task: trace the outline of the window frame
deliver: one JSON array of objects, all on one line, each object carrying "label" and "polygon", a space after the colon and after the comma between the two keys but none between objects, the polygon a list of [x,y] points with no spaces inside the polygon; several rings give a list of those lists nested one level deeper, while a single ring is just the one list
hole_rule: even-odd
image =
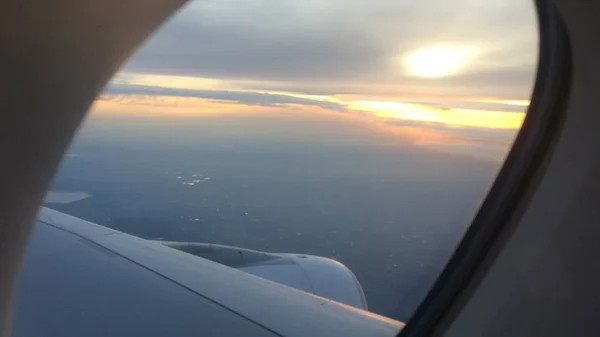
[{"label": "window frame", "polygon": [[489,263],[484,264],[484,260],[494,259],[498,250],[507,240],[507,236],[502,234],[512,230],[508,225],[508,221],[520,216],[517,206],[528,203],[527,190],[537,185],[553,153],[556,140],[560,135],[570,91],[572,63],[569,39],[563,22],[553,2],[549,0],[534,0],[537,12],[539,38],[538,67],[534,88],[525,120],[505,161],[489,192],[450,259],[426,296],[398,336],[403,337],[430,336],[437,328],[442,328],[460,312],[464,297],[470,294],[490,267]]}]

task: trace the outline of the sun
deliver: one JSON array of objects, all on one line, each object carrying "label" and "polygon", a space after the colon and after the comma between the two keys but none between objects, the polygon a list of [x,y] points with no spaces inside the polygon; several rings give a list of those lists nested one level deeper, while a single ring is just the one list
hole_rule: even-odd
[{"label": "sun", "polygon": [[444,46],[438,46],[421,49],[408,54],[405,60],[407,69],[412,75],[422,77],[432,78],[448,76],[452,75],[459,71],[462,66],[469,55],[467,50],[454,47]]}]

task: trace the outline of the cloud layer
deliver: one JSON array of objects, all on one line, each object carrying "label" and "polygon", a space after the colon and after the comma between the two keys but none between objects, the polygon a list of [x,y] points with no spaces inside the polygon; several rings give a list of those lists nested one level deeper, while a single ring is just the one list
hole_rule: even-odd
[{"label": "cloud layer", "polygon": [[[526,99],[530,93],[534,75],[537,49],[534,6],[527,1],[513,0],[498,1],[446,0],[409,1],[361,0],[278,0],[205,0],[192,2],[166,24],[124,67],[126,72],[193,76],[224,79],[251,80],[254,84],[246,90],[281,90],[314,94],[446,94]],[[456,46],[474,48],[478,51],[463,72],[454,77],[432,80],[410,77],[403,68],[402,57],[408,52],[439,43]]]},{"label": "cloud layer", "polygon": [[326,101],[281,94],[218,90],[208,90],[186,89],[139,85],[121,84],[110,84],[104,91],[105,98],[107,95],[158,96],[162,96],[190,98],[197,98],[231,102],[239,104],[254,106],[278,106],[290,104],[309,106],[317,106],[325,109],[342,112],[346,111],[345,105],[334,102]]}]

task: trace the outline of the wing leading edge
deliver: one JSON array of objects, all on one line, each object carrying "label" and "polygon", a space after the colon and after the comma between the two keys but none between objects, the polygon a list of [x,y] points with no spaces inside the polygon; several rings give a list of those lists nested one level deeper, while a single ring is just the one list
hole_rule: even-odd
[{"label": "wing leading edge", "polygon": [[29,247],[21,277],[14,316],[14,336],[86,336],[124,335],[131,336],[198,335],[299,336],[393,336],[402,328],[402,323],[324,298],[291,288],[160,244],[135,237],[43,207],[40,212],[34,234]]}]

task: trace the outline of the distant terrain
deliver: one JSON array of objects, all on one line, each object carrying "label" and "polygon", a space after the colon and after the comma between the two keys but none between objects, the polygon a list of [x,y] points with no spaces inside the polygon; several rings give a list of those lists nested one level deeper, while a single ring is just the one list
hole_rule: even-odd
[{"label": "distant terrain", "polygon": [[179,240],[218,243],[273,252],[293,252],[319,255],[339,260],[353,270],[364,288],[371,311],[401,320],[408,319],[449,257],[490,185],[500,164],[389,143],[366,142],[360,145],[329,141],[305,142],[283,137],[277,141],[249,137],[225,143],[220,139],[200,139],[196,141],[158,140],[145,133],[117,137],[84,131],[73,145],[56,178],[47,201],[49,207],[148,239]]}]

